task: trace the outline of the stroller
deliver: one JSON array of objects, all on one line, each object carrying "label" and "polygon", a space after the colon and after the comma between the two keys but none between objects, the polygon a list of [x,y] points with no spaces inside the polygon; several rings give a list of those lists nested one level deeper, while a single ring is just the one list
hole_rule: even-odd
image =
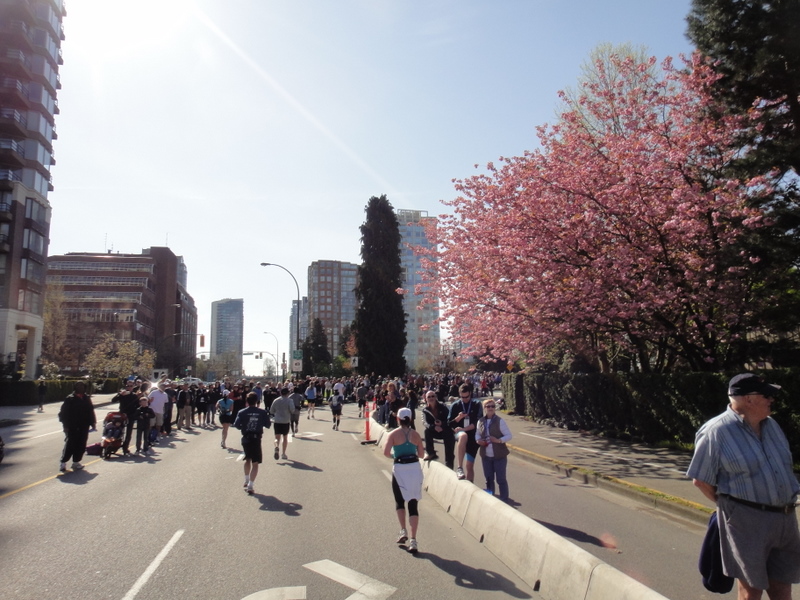
[{"label": "stroller", "polygon": [[108,412],[103,422],[103,438],[101,444],[101,455],[103,459],[108,459],[111,455],[116,453],[122,446],[127,425],[128,419],[126,414],[118,411]]}]

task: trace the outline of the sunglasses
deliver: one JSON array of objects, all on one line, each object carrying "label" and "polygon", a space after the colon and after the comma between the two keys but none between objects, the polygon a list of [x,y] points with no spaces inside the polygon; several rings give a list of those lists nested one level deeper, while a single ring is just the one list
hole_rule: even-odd
[{"label": "sunglasses", "polygon": [[484,406],[486,407],[484,408],[491,408],[493,409],[497,406],[493,404],[488,404]]}]

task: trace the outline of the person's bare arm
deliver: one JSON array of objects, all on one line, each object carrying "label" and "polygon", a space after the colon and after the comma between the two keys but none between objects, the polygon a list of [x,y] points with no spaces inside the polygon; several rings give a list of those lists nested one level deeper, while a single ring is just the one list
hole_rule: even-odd
[{"label": "person's bare arm", "polygon": [[716,503],[717,501],[717,487],[697,479],[693,479],[693,483],[703,494],[705,496],[711,500]]}]

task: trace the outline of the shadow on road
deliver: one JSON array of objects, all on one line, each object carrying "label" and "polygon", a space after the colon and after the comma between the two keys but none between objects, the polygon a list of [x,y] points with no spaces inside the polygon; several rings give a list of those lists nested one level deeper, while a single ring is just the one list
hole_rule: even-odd
[{"label": "shadow on road", "polygon": [[256,493],[254,495],[261,503],[260,510],[263,510],[273,512],[282,512],[288,516],[300,516],[300,510],[302,509],[302,505],[292,502],[284,502],[274,497]]},{"label": "shadow on road", "polygon": [[520,589],[511,581],[495,572],[486,569],[476,568],[457,561],[445,559],[435,554],[420,552],[415,557],[428,560],[441,570],[453,576],[455,584],[460,587],[478,590],[499,591],[516,598],[531,598],[530,594]]}]

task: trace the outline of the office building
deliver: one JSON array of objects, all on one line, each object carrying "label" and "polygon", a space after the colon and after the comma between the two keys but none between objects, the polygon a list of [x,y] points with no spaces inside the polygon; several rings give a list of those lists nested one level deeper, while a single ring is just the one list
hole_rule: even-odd
[{"label": "office building", "polygon": [[415,292],[415,286],[422,283],[421,270],[422,272],[421,256],[414,252],[414,247],[430,249],[432,245],[426,234],[425,226],[435,226],[437,218],[428,216],[427,211],[397,209],[396,214],[398,219],[401,238],[400,247],[402,274],[402,287],[408,291],[403,297],[403,306],[407,321],[406,329],[407,343],[404,355],[409,370],[416,371],[438,370],[441,359],[439,315],[438,302],[431,305],[421,305],[422,295]]},{"label": "office building", "polygon": [[328,341],[328,347],[332,357],[338,356],[342,331],[346,326],[350,326],[355,317],[356,299],[357,265],[346,262],[324,260],[313,262],[308,269],[308,284],[309,288],[308,305],[308,334],[312,332],[314,319],[320,319]]},{"label": "office building", "polygon": [[218,367],[227,375],[238,376],[242,374],[244,317],[243,306],[243,299],[224,299],[212,302],[210,352],[212,361],[222,361]]},{"label": "office building", "polygon": [[62,60],[60,46],[64,37],[62,23],[65,12],[62,0],[0,0],[0,367],[9,372],[23,369],[26,377],[36,376],[40,358],[43,329],[43,303],[51,209],[47,194],[52,190],[50,168],[53,163],[53,141],[56,137],[54,116],[58,114],[57,93],[61,86],[58,73]]},{"label": "office building", "polygon": [[[307,296],[302,296],[300,303],[300,313],[299,317],[300,337],[300,348],[310,333],[309,322],[309,302]],[[297,333],[298,321],[297,319],[298,301],[293,299],[290,320],[290,355],[286,358],[291,361],[291,352],[298,348],[297,343],[298,338]]]},{"label": "office building", "polygon": [[143,349],[152,349],[157,353],[156,367],[167,369],[172,377],[183,376],[195,363],[197,339],[197,311],[192,297],[187,290],[188,273],[184,260],[165,247],[151,247],[140,254],[104,253],[70,253],[48,257],[47,289],[60,304],[59,310],[67,319],[67,334],[64,348],[50,348],[48,358],[66,370],[81,370],[81,361],[104,334],[113,334],[119,341],[137,341]]}]

